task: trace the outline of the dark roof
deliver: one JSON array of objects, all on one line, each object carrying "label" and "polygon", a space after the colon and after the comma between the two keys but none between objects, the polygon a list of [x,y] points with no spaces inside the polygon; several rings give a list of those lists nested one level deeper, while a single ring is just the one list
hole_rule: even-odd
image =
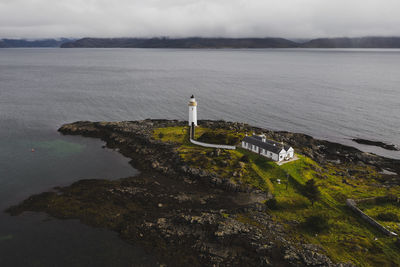
[{"label": "dark roof", "polygon": [[262,137],[258,135],[253,135],[252,137],[257,139],[258,140],[262,141],[263,137]]},{"label": "dark roof", "polygon": [[[266,141],[265,142],[270,144],[274,146],[274,145],[280,147],[284,146],[282,147],[287,151],[290,147],[290,146],[277,142],[272,140],[266,139]],[[261,142],[263,137],[262,137],[258,135],[255,135],[251,136],[251,138],[255,138]]]},{"label": "dark roof", "polygon": [[279,154],[279,152],[283,149],[282,145],[278,143],[278,145],[273,145],[273,143],[268,142],[264,142],[262,141],[258,138],[254,136],[247,136],[242,140],[245,142],[255,145],[268,151],[275,152],[273,153]]},{"label": "dark roof", "polygon": [[286,151],[291,147],[289,146],[284,144],[282,145],[281,143],[266,139],[266,141],[264,141],[273,145],[275,144],[277,146],[282,146],[280,147],[284,146],[283,147]]}]

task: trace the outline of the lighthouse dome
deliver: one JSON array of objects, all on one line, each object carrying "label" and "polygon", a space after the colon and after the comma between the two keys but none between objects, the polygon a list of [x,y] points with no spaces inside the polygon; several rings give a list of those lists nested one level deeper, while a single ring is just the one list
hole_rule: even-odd
[{"label": "lighthouse dome", "polygon": [[196,99],[195,101],[194,95],[192,95],[189,101],[189,106],[196,106],[197,104]]}]

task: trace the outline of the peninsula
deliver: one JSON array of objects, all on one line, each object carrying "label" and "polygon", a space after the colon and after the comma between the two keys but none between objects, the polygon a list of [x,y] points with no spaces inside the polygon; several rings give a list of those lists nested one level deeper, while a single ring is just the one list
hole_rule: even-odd
[{"label": "peninsula", "polygon": [[[172,120],[145,120],[117,122],[92,122],[82,121],[64,125],[58,130],[63,134],[100,138],[105,141],[107,146],[132,159],[131,164],[141,171],[140,175],[112,181],[104,180],[81,180],[71,185],[30,197],[18,205],[7,209],[10,214],[17,215],[25,211],[45,212],[57,218],[79,219],[84,223],[98,227],[105,227],[115,231],[126,241],[141,245],[156,256],[159,262],[168,266],[297,266],[350,266],[354,265],[373,266],[377,265],[394,266],[400,264],[400,244],[396,237],[386,235],[362,220],[346,204],[346,199],[381,199],[357,205],[364,212],[395,232],[399,233],[398,217],[400,205],[389,198],[400,194],[400,161],[362,152],[354,148],[316,139],[303,134],[271,131],[241,123],[218,121],[199,121],[194,138],[209,143],[221,143],[238,145],[235,150],[202,147],[189,142],[189,122]],[[282,165],[250,151],[239,147],[240,141],[247,133],[263,134],[269,139],[287,144],[294,148],[299,159]],[[319,193],[313,197],[309,190],[308,180],[313,180]]]}]

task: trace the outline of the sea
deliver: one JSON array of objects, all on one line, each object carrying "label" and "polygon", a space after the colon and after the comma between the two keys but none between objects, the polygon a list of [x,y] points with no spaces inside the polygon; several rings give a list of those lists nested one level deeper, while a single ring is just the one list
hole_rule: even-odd
[{"label": "sea", "polygon": [[31,195],[50,190],[57,186],[66,186],[78,180],[91,178],[114,179],[135,175],[139,172],[129,164],[129,160],[115,151],[105,148],[101,140],[76,136],[63,136],[56,131],[62,124],[79,120],[102,121],[141,120],[146,118],[187,120],[189,98],[193,93],[198,103],[198,119],[218,119],[243,122],[269,129],[304,133],[315,137],[356,147],[362,150],[388,157],[400,159],[400,152],[356,144],[350,139],[361,138],[400,145],[400,50],[394,49],[123,49],[86,49],[30,48],[26,49],[0,49],[0,266],[157,266],[158,259],[144,250],[139,244],[129,244],[120,239],[116,233],[100,228],[91,228],[75,220],[59,220],[42,213],[27,212],[14,218],[3,212],[7,207],[16,204]]}]

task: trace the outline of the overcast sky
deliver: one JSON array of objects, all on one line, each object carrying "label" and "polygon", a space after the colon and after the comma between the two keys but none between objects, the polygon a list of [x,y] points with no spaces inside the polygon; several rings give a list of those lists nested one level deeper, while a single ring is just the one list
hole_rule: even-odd
[{"label": "overcast sky", "polygon": [[400,36],[400,0],[62,0],[0,0],[0,38],[79,37],[150,37],[159,36],[182,37],[193,36],[216,37],[274,37],[299,38],[357,36]]}]

